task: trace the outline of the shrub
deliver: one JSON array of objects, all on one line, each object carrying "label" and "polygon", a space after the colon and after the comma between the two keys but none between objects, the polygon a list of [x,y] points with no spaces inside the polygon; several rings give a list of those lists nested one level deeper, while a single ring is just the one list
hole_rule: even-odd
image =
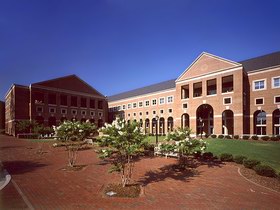
[{"label": "shrub", "polygon": [[263,136],[260,138],[264,141],[266,141],[270,140],[270,137],[269,136]]},{"label": "shrub", "polygon": [[252,136],[251,139],[254,140],[258,140],[259,138],[259,137],[255,135],[256,136]]},{"label": "shrub", "polygon": [[224,135],[219,135],[218,138],[223,139],[224,137]]},{"label": "shrub", "polygon": [[279,138],[276,136],[274,136],[269,139],[272,141],[279,141]]},{"label": "shrub", "polygon": [[267,165],[257,165],[253,168],[258,175],[269,177],[276,177],[277,175],[274,169]]},{"label": "shrub", "polygon": [[217,138],[217,135],[213,134],[212,133],[211,138]]},{"label": "shrub", "polygon": [[212,159],[214,155],[212,154],[214,153],[208,152],[204,153],[203,152],[202,158],[205,159]]},{"label": "shrub", "polygon": [[243,164],[246,168],[250,168],[251,169],[257,165],[261,164],[260,163],[260,161],[251,159],[245,159],[243,160]]},{"label": "shrub", "polygon": [[243,164],[243,161],[248,158],[246,156],[238,155],[239,156],[235,156],[233,160],[235,160],[233,161],[239,164]]},{"label": "shrub", "polygon": [[243,141],[244,140],[247,140],[251,137],[247,135],[243,135],[245,136],[242,136]]},{"label": "shrub", "polygon": [[234,139],[239,139],[239,135],[234,135]]},{"label": "shrub", "polygon": [[225,139],[231,139],[233,138],[229,135],[225,136]]},{"label": "shrub", "polygon": [[222,161],[231,162],[233,161],[233,155],[228,153],[222,153],[220,156],[220,160]]}]

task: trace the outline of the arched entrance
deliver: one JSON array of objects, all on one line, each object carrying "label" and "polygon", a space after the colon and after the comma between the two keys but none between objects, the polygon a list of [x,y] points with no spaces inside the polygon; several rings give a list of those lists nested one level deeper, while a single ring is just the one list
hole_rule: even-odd
[{"label": "arched entrance", "polygon": [[156,131],[157,121],[154,117],[152,120],[152,134],[156,134]]},{"label": "arched entrance", "polygon": [[104,120],[100,119],[98,121],[98,128],[102,127],[103,125],[103,121]]},{"label": "arched entrance", "polygon": [[56,126],[56,118],[54,117],[49,117],[48,122],[49,127]]},{"label": "arched entrance", "polygon": [[277,109],[273,111],[273,135],[280,135],[280,109]]},{"label": "arched entrance", "polygon": [[233,111],[229,110],[225,110],[222,114],[222,134],[227,135],[233,135],[234,133],[234,115]]},{"label": "arched entrance", "polygon": [[168,117],[167,122],[167,131],[169,132],[173,131],[174,124],[173,119],[173,117]]},{"label": "arched entrance", "polygon": [[139,123],[140,128],[143,128],[143,120],[141,119],[140,118]]},{"label": "arched entrance", "polygon": [[259,110],[254,113],[254,133],[257,135],[266,135],[266,112],[262,110]]},{"label": "arched entrance", "polygon": [[165,132],[165,122],[164,118],[161,117],[159,120],[159,132],[160,134],[164,134]]},{"label": "arched entrance", "polygon": [[181,117],[181,128],[184,128],[189,127],[189,115],[185,113],[185,115],[184,113]]},{"label": "arched entrance", "polygon": [[213,108],[211,105],[207,104],[201,104],[197,109],[196,114],[197,124],[196,128],[197,132],[197,135],[202,134],[204,133],[208,135],[213,134],[214,128],[214,120],[213,116],[214,116]]},{"label": "arched entrance", "polygon": [[150,121],[151,120],[147,119],[145,121],[145,133],[149,133],[150,131]]}]

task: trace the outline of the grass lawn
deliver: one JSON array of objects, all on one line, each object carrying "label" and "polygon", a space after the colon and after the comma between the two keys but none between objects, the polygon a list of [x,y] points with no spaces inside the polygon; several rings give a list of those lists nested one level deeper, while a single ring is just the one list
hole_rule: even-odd
[{"label": "grass lawn", "polygon": [[231,153],[233,156],[238,155],[242,155],[246,156],[251,159],[254,159],[259,160],[263,163],[269,165],[275,169],[279,172],[280,172],[280,142],[271,142],[255,141],[233,140],[210,139],[207,139],[208,145],[207,152],[211,152],[215,155],[219,155],[222,153]]},{"label": "grass lawn", "polygon": [[[156,143],[156,136],[147,136],[146,139],[149,143]],[[160,142],[165,141],[163,140],[167,137],[165,136],[158,136],[158,141]]]}]

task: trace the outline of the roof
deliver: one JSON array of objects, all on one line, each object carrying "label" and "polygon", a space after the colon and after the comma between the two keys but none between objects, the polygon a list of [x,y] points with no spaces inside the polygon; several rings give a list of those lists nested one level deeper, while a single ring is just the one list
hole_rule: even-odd
[{"label": "roof", "polygon": [[171,79],[173,80],[170,80],[162,82],[144,87],[136,89],[118,94],[111,96],[108,97],[108,101],[110,102],[120,100],[127,98],[133,97],[137,96],[151,93],[165,90],[175,88],[175,79]]},{"label": "roof", "polygon": [[261,56],[238,62],[239,64],[240,62],[243,66],[245,71],[249,72],[255,70],[261,69],[274,66],[280,65],[280,51],[276,52]]}]

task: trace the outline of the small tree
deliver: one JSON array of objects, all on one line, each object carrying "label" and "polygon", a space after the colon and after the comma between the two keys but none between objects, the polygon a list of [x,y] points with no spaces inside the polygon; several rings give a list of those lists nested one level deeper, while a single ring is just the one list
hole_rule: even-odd
[{"label": "small tree", "polygon": [[172,140],[176,141],[185,140],[185,139],[190,137],[191,131],[192,130],[188,127],[184,127],[186,128],[178,128],[176,129],[172,132],[168,133],[165,139],[165,140],[169,141]]},{"label": "small tree", "polygon": [[17,122],[16,125],[16,129],[18,133],[30,133],[34,132],[34,130],[38,125],[38,123],[36,121],[32,120],[21,120]]},{"label": "small tree", "polygon": [[68,152],[68,166],[73,167],[75,164],[77,157],[77,153],[80,148],[84,143],[83,140],[91,135],[91,134],[96,132],[96,126],[88,121],[87,122],[73,121],[65,121],[57,127],[54,126],[55,135],[58,139],[59,140],[65,143],[65,146]]},{"label": "small tree", "polygon": [[112,161],[112,166],[109,172],[120,172],[121,176],[121,183],[123,187],[130,183],[133,171],[135,161],[135,157],[141,152],[144,146],[145,142],[145,136],[143,135],[137,122],[126,123],[124,120],[117,119],[111,124],[105,124],[105,127],[102,127],[99,131],[103,133],[99,140],[101,146],[106,146],[106,148],[100,150],[100,158],[106,158]]}]

